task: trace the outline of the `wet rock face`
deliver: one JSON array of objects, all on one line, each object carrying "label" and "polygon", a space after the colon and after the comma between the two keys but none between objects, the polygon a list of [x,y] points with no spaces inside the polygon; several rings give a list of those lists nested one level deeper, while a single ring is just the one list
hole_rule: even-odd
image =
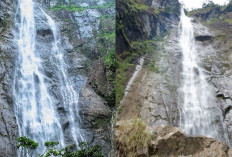
[{"label": "wet rock face", "polygon": [[18,129],[16,121],[14,114],[14,110],[12,92],[13,76],[15,65],[16,55],[17,49],[14,42],[14,34],[13,36],[15,30],[12,24],[14,19],[14,14],[16,11],[17,3],[13,0],[4,0],[0,2],[0,40],[0,82],[1,80],[0,87],[0,125],[0,152],[1,156],[10,157],[16,156],[16,146],[15,139],[18,135]]},{"label": "wet rock face", "polygon": [[81,97],[79,105],[80,105],[80,114],[82,118],[82,120],[81,125],[84,132],[84,135],[87,141],[94,145],[97,144],[101,146],[103,146],[103,153],[107,156],[108,156],[112,148],[110,138],[111,140],[111,122],[110,124],[111,118],[111,111],[109,107],[105,105],[104,104],[104,100],[96,94],[90,86],[86,85],[82,90]]},{"label": "wet rock face", "polygon": [[[74,6],[86,8],[86,9],[78,11],[61,10],[53,11],[54,18],[57,18],[57,21],[59,21],[61,30],[63,35],[69,38],[69,42],[73,45],[73,50],[79,53],[82,53],[89,58],[94,60],[102,54],[99,49],[96,41],[99,36],[101,32],[99,26],[105,17],[103,16],[114,17],[115,13],[114,7],[110,7],[106,5],[114,3],[114,0],[88,0],[86,1],[72,0],[68,3],[64,1],[54,0],[50,0],[50,6],[55,8],[58,6],[63,5],[70,6],[72,3]],[[109,30],[114,31],[113,29],[108,28]]]},{"label": "wet rock face", "polygon": [[[95,144],[104,145],[103,150],[106,156],[111,148],[111,130],[110,126],[111,112],[109,108],[105,104],[104,100],[90,87],[85,87],[87,81],[85,64],[89,57],[87,53],[91,54],[100,55],[95,49],[96,44],[95,40],[98,29],[99,20],[103,13],[93,9],[86,10],[81,13],[75,12],[62,11],[58,13],[48,10],[48,9],[44,2],[48,5],[49,1],[43,1],[39,0],[35,2],[35,15],[36,37],[36,53],[41,55],[42,63],[45,70],[43,72],[46,77],[46,81],[50,92],[54,98],[61,124],[65,134],[65,140],[66,144],[72,144],[70,129],[70,125],[68,121],[67,114],[68,113],[62,104],[60,87],[61,81],[56,71],[60,70],[54,64],[54,59],[51,54],[52,45],[54,41],[54,35],[47,22],[46,16],[42,13],[41,8],[53,18],[58,26],[57,29],[61,30],[60,35],[59,43],[62,48],[60,51],[64,51],[64,58],[67,65],[68,76],[76,91],[80,94],[79,99],[79,104],[82,109],[80,113],[82,118],[81,123],[81,127],[86,136],[86,140],[91,144]],[[0,89],[1,93],[0,98],[0,153],[5,157],[11,157],[16,156],[16,142],[15,140],[18,136],[18,129],[16,119],[14,115],[14,100],[12,95],[13,91],[12,86],[14,78],[14,73],[16,65],[16,60],[18,56],[17,46],[14,40],[14,32],[18,33],[19,29],[13,27],[17,4],[14,0],[4,0],[0,2],[0,57]],[[89,1],[88,5],[95,5],[105,3],[101,0],[96,3],[96,1]],[[115,10],[107,9],[103,11],[106,13],[113,14]],[[59,1],[50,0],[50,5],[54,5]],[[84,1],[76,1],[79,5],[79,2],[84,5]],[[15,20],[20,20],[18,16]]]},{"label": "wet rock face", "polygon": [[202,36],[196,36],[195,39],[196,40],[201,42],[208,41],[213,39],[213,37],[209,35],[204,35]]},{"label": "wet rock face", "polygon": [[[73,85],[75,90],[79,93],[79,103],[81,120],[80,121],[80,127],[86,141],[92,145],[97,144],[103,146],[103,151],[106,156],[108,155],[111,149],[111,127],[110,123],[111,117],[111,111],[104,101],[99,95],[104,95],[107,91],[106,87],[100,87],[106,81],[105,74],[105,68],[101,61],[95,61],[101,63],[99,67],[95,65],[90,73],[90,79],[86,78],[85,64],[89,59],[89,54],[95,54],[96,39],[100,17],[104,14],[96,9],[87,9],[81,12],[70,12],[66,10],[57,11],[57,12],[47,10],[46,6],[41,5],[39,2],[38,6],[49,13],[53,19],[55,19],[60,34],[60,45],[64,54],[65,61],[70,65],[66,65],[68,70],[68,76]],[[35,18],[37,33],[37,41],[36,46],[38,49],[38,53],[42,54],[45,75],[49,78],[48,83],[51,88],[51,92],[57,101],[57,109],[64,133],[66,144],[71,144],[73,143],[70,131],[70,126],[66,109],[62,103],[62,94],[59,86],[61,80],[55,71],[59,71],[53,62],[54,59],[51,54],[52,43],[54,42],[54,38],[53,34],[49,28],[46,19],[38,7],[35,8],[37,13]],[[91,82],[91,78],[95,78],[95,74],[97,74],[97,83],[99,86],[93,90],[91,86],[87,86]],[[73,1],[77,6],[82,5],[94,5],[96,1],[83,2],[77,1]],[[107,10],[111,13],[111,10]]]},{"label": "wet rock face", "polygon": [[[111,23],[104,23],[104,19],[115,16],[115,9],[106,5],[112,4],[115,0],[80,0],[71,0],[72,4],[78,7],[91,7],[82,11],[73,11],[65,10],[49,11],[50,15],[55,19],[61,32],[63,46],[67,52],[66,59],[70,64],[68,71],[70,72],[70,76],[73,80],[79,82],[74,82],[78,87],[74,88],[79,91],[79,101],[81,121],[81,128],[87,142],[91,144],[98,144],[103,146],[103,151],[106,156],[109,155],[111,148],[111,111],[104,100],[100,97],[105,97],[109,92],[111,88],[106,77],[107,72],[104,63],[104,59],[96,60],[102,56],[102,51],[99,47],[98,39],[103,31],[112,32],[114,31],[114,27],[112,27]],[[66,133],[67,142],[70,139],[69,134],[69,124],[65,117],[65,112],[61,104],[58,104],[59,108],[59,113],[61,117],[62,123]],[[50,0],[50,7],[55,7],[60,5],[58,0]],[[55,75],[49,67],[45,73],[50,77],[54,77]],[[59,93],[55,85],[51,85],[52,89],[58,99],[59,97]],[[70,6],[69,4],[63,1],[62,5]],[[84,75],[86,77],[77,77],[78,74]],[[43,49],[49,52],[49,47],[44,44],[48,49]],[[43,38],[43,33],[41,33],[41,41]],[[103,24],[105,29],[100,28]],[[49,34],[47,34],[47,38],[49,38]],[[49,66],[49,62],[45,63]],[[99,8],[95,6],[100,6]],[[51,58],[50,62],[52,62]]]},{"label": "wet rock face", "polygon": [[[204,24],[208,29],[210,33],[207,34],[213,34],[213,40],[203,41],[204,42],[199,42],[200,46],[204,47],[205,51],[199,53],[201,59],[202,65],[206,71],[205,72],[208,76],[208,82],[213,86],[214,90],[214,97],[215,95],[217,105],[220,109],[222,113],[223,119],[224,124],[228,135],[228,139],[231,140],[232,132],[231,126],[232,122],[231,120],[232,92],[231,94],[232,84],[231,80],[232,76],[231,74],[232,70],[231,64],[232,58],[231,44],[232,31],[231,33],[232,26],[228,21],[232,18],[232,14],[230,10],[231,4],[225,8],[220,10],[216,15],[212,15],[213,20],[202,18],[196,15],[200,14],[203,16],[207,16],[209,11],[205,13],[200,10],[196,11],[193,15],[196,21],[200,20],[200,22]],[[211,12],[219,7],[216,6],[211,8],[210,7]],[[204,36],[207,35],[201,32],[197,36]]]},{"label": "wet rock face", "polygon": [[156,36],[160,36],[161,34],[165,33],[172,28],[174,23],[178,22],[180,11],[180,6],[179,2],[175,0],[174,1],[164,0],[166,1],[147,0],[143,0],[136,2],[138,6],[139,5],[144,5],[148,7],[144,10],[140,10],[133,5],[133,3],[121,0],[117,0],[117,13],[118,11],[117,19],[118,25],[116,41],[117,42],[116,47],[117,53],[121,53],[128,48],[128,41],[136,41],[146,39],[150,39]]}]

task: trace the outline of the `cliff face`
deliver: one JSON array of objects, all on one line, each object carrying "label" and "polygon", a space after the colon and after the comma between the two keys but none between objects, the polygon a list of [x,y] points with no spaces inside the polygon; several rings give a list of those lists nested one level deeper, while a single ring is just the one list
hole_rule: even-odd
[{"label": "cliff face", "polygon": [[[52,61],[49,55],[52,46],[53,36],[47,22],[46,18],[41,11],[42,9],[53,18],[57,25],[59,30],[62,48],[65,50],[64,57],[69,62],[68,71],[68,76],[79,95],[79,103],[81,120],[81,130],[85,133],[86,141],[91,144],[96,144],[103,145],[103,151],[105,155],[110,154],[111,146],[111,109],[114,98],[113,83],[114,71],[112,63],[114,50],[114,30],[115,28],[114,21],[115,10],[113,1],[78,1],[74,0],[69,2],[57,0],[46,1],[36,0],[35,5],[36,43],[36,47],[42,53],[43,59],[43,65],[45,68],[44,75],[50,79],[49,84],[50,91],[57,100],[57,110],[65,136],[65,143],[72,144],[70,129],[70,124],[67,118],[67,113],[60,103],[59,99],[60,91],[58,89],[59,80],[56,74],[56,68],[50,64]],[[13,0],[0,1],[0,55],[1,67],[0,72],[1,80],[0,87],[1,91],[0,104],[0,142],[0,153],[7,157],[16,156],[16,143],[15,139],[19,136],[17,124],[14,112],[14,104],[13,87],[14,73],[16,66],[16,62],[18,50],[15,40],[15,35],[18,29],[14,22],[19,17],[15,17],[17,8],[17,3]]]},{"label": "cliff face", "polygon": [[154,41],[161,39],[164,35],[168,33],[171,28],[177,23],[179,19],[180,9],[180,5],[177,0],[173,1],[166,0],[164,1],[159,1],[145,0],[147,1],[139,0],[131,0],[127,1],[119,0],[117,2],[117,17],[116,30],[117,34],[116,39],[116,51],[118,62],[120,63],[117,68],[116,89],[116,104],[119,104],[123,97],[124,92],[126,85],[133,72],[137,61],[138,64],[138,58],[144,55],[144,54],[154,52],[157,46]]},{"label": "cliff face", "polygon": [[124,50],[128,50],[132,41],[137,41],[150,39],[154,37],[159,36],[166,32],[178,21],[179,17],[180,4],[177,0],[171,1],[173,0],[166,0],[162,1],[156,0],[132,0],[126,1],[118,0],[117,3],[117,40],[116,49],[118,54],[122,54]]},{"label": "cliff face", "polygon": [[[142,7],[141,13],[137,11],[135,15],[131,14],[132,6],[136,7],[136,2],[142,4],[152,6],[157,10],[164,5],[169,5],[170,3],[162,1],[137,1],[131,2],[131,8],[127,10],[130,3],[119,2],[117,30],[119,35],[117,38],[117,46],[122,48],[117,48],[117,53],[119,60],[123,65],[117,69],[117,83],[121,82],[116,86],[117,92],[122,95],[117,95],[119,107],[119,121],[116,130],[116,138],[117,152],[125,153],[125,149],[133,149],[133,146],[129,147],[126,142],[132,142],[133,140],[129,138],[125,141],[121,138],[122,134],[131,134],[128,132],[123,132],[120,127],[124,120],[130,120],[139,117],[144,121],[146,125],[153,128],[160,125],[179,126],[180,116],[178,103],[184,100],[180,91],[181,85],[182,69],[183,71],[182,62],[183,57],[179,41],[179,28],[178,13],[173,13],[174,17],[163,16],[163,14],[153,15]],[[197,48],[197,53],[200,64],[203,68],[208,82],[213,89],[212,92],[215,100],[216,107],[210,109],[221,114],[222,120],[218,116],[213,122],[225,128],[225,134],[228,134],[228,139],[231,139],[231,95],[231,58],[231,4],[223,7],[215,6],[215,5],[188,13],[188,15],[193,17],[193,24]],[[136,155],[141,154],[149,156],[151,150],[146,138],[141,143],[141,149],[131,150],[138,153]],[[161,155],[165,156],[172,155],[177,156],[181,154],[175,154],[174,150],[170,151],[170,154],[161,154],[161,146],[151,155]],[[197,137],[192,139],[189,146],[193,151],[195,147],[193,143],[199,139]],[[190,152],[186,155],[201,156],[195,152]],[[146,21],[145,14],[153,19],[148,22]],[[142,55],[145,62],[141,63],[139,59]],[[135,136],[139,139],[139,133],[135,133],[131,138]],[[199,140],[198,145],[202,146],[204,142]],[[174,1],[170,9],[175,8]],[[159,29],[158,25],[162,25],[163,29]],[[228,150],[221,150],[226,154]],[[162,141],[170,141],[165,138]],[[122,97],[125,91],[126,96]],[[128,19],[124,21],[124,16]],[[162,19],[166,19],[164,24]],[[222,131],[221,136],[225,136]],[[204,148],[199,148],[199,152]],[[125,82],[124,86],[120,85]],[[165,31],[167,33],[162,36]],[[168,143],[164,147],[168,147]]]},{"label": "cliff face", "polygon": [[[210,5],[205,7],[204,11],[201,9],[191,12],[190,11],[190,15],[194,17],[196,21],[200,22],[206,27],[207,27],[210,33],[205,35],[199,34],[195,36],[204,40],[199,40],[202,46],[208,47],[212,46],[215,51],[209,51],[206,56],[201,55],[204,63],[205,68],[209,74],[209,81],[215,89],[215,97],[217,97],[217,104],[220,108],[222,112],[223,116],[223,120],[230,140],[232,136],[231,123],[231,117],[232,113],[231,109],[232,101],[232,97],[231,88],[232,90],[231,73],[232,69],[231,64],[232,48],[231,50],[232,26],[231,20],[232,16],[232,5],[231,3],[226,6],[221,7],[216,5]],[[210,36],[210,38],[205,38],[206,36]]]},{"label": "cliff face", "polygon": [[0,75],[1,79],[0,90],[0,127],[0,152],[2,156],[16,156],[16,146],[14,141],[18,134],[18,130],[15,116],[14,115],[14,111],[12,91],[13,77],[15,63],[16,57],[17,48],[14,41],[14,27],[13,23],[14,19],[14,14],[16,10],[17,3],[13,0],[0,1],[0,65]]}]

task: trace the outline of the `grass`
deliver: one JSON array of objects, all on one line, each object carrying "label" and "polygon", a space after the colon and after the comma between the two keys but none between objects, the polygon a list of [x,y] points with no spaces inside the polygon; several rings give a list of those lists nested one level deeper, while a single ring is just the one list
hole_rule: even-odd
[{"label": "grass", "polygon": [[232,23],[232,19],[227,19],[223,20],[227,23],[231,23],[230,24]]},{"label": "grass", "polygon": [[[121,54],[117,56],[117,60],[116,83],[116,105],[118,106],[120,102],[123,98],[126,86],[126,82],[128,81],[127,74],[129,68],[134,67],[135,67],[135,65],[134,61],[138,58],[146,54],[150,54],[157,59],[155,54],[157,51],[157,47],[156,42],[163,40],[164,39],[160,37],[158,38],[157,36],[157,39],[153,40],[138,41],[134,41],[130,43],[131,48],[130,49],[129,51],[125,51]],[[153,64],[155,65],[155,62],[151,63],[149,63],[149,66],[152,71],[154,71],[159,72],[159,71]]]},{"label": "grass", "polygon": [[135,157],[137,153],[138,152],[148,147],[148,145],[154,137],[147,129],[146,124],[141,118],[135,117],[132,122],[124,121],[121,124],[118,129],[119,132],[121,133],[119,137],[117,137],[118,139],[117,141],[120,143],[119,148],[120,146],[119,150],[123,151],[124,155],[126,153],[127,155],[131,157]]},{"label": "grass", "polygon": [[[100,53],[100,58],[104,58],[104,64],[106,69],[107,89],[107,93],[104,97],[108,105],[111,107],[115,106],[115,88],[114,90],[115,84],[116,62],[115,49],[115,40],[116,36],[115,31],[115,19],[114,15],[104,15],[100,17],[99,32],[97,32],[95,33],[96,41],[97,48]],[[104,6],[104,7],[108,7],[113,3],[107,3],[102,6],[100,6],[100,8]]]},{"label": "grass", "polygon": [[[128,69],[129,68],[135,66],[135,64],[131,63],[134,57],[135,56],[130,56],[132,57],[129,57],[124,60],[121,60],[121,58],[119,62],[118,59],[116,60],[118,61],[116,71],[116,82],[115,87],[116,85],[115,89],[116,93],[116,105],[118,105],[123,98],[124,94],[124,91],[126,87],[126,83],[127,79],[126,73]],[[124,53],[126,53],[125,51]]]}]

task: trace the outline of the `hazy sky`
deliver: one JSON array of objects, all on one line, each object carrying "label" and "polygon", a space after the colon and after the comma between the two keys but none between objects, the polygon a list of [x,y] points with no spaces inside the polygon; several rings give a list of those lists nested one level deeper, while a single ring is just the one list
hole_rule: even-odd
[{"label": "hazy sky", "polygon": [[[203,3],[210,1],[208,0],[179,0],[181,3],[185,5],[185,8],[189,10],[197,8],[201,8]],[[228,3],[230,0],[211,0],[216,4],[223,5]]]}]

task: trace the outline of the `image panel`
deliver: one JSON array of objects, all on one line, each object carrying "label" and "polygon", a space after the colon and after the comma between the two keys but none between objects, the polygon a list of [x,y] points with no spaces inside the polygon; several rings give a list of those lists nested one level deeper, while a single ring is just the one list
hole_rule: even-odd
[{"label": "image panel", "polygon": [[31,156],[36,157],[40,155],[45,156],[87,156],[108,156],[112,155],[112,129],[111,121],[115,105],[115,93],[114,89],[115,77],[115,2],[114,0],[11,0],[0,2],[0,94],[0,156],[7,157],[27,157]]},{"label": "image panel", "polygon": [[[231,108],[232,102],[230,101],[232,92],[231,71],[231,38],[232,1],[226,0],[220,1],[214,0],[210,1],[198,0],[193,1],[185,0],[117,0],[116,5],[116,57],[117,61],[115,90],[116,92],[116,100],[117,114],[115,132],[116,156],[202,156],[212,156],[212,152],[217,149],[215,156],[231,156]],[[214,149],[212,145],[216,144],[225,147],[225,151],[219,148]],[[212,141],[212,143],[205,145],[205,141]],[[222,154],[217,152],[222,151]]]}]

